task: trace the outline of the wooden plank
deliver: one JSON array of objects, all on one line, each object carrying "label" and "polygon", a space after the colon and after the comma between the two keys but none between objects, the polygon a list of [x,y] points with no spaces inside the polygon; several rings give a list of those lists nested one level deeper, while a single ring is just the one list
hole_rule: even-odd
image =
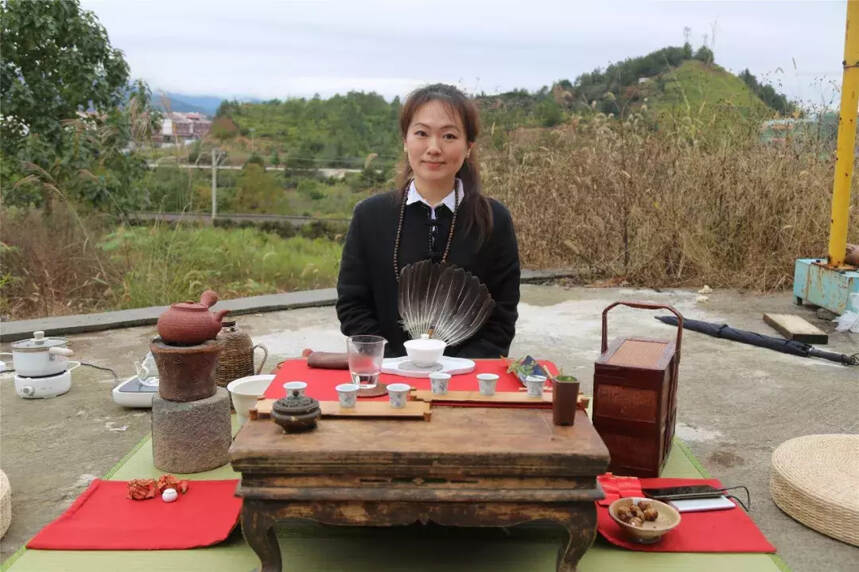
[{"label": "wooden plank", "polygon": [[407,401],[405,408],[393,408],[388,401],[363,401],[359,400],[354,408],[341,408],[338,401],[321,401],[320,406],[323,417],[372,417],[415,418],[422,419],[429,421],[431,417],[430,404],[422,401]]},{"label": "wooden plank", "polygon": [[[552,403],[552,394],[550,390],[545,391],[541,398],[528,397],[524,392],[498,392],[492,396],[486,396],[474,391],[451,391],[443,395],[437,395],[428,390],[412,390],[412,396],[418,400],[430,402],[466,402],[523,404],[536,403]],[[580,392],[577,404],[580,409],[587,409],[591,399]]]},{"label": "wooden plank", "polygon": [[[338,401],[320,401],[320,407],[323,417],[366,417],[417,418],[429,421],[431,417],[430,404],[423,401],[408,401],[405,408],[392,408],[388,401],[363,401],[359,400],[354,408],[341,408]],[[250,419],[266,419],[271,417],[272,406],[276,400],[272,399],[262,399],[257,402],[256,408],[251,411]]]},{"label": "wooden plank", "polygon": [[764,321],[775,329],[783,336],[787,339],[814,344],[828,344],[828,335],[824,332],[801,317],[788,314],[776,314],[764,313],[763,316]]},{"label": "wooden plank", "polygon": [[437,401],[475,402],[488,403],[514,403],[518,404],[539,403],[552,403],[552,393],[545,393],[540,397],[528,397],[526,393],[518,392],[497,392],[491,396],[482,395],[477,391],[450,391],[446,394],[442,395],[433,394],[431,390],[412,390],[412,395],[415,399],[428,402]]}]

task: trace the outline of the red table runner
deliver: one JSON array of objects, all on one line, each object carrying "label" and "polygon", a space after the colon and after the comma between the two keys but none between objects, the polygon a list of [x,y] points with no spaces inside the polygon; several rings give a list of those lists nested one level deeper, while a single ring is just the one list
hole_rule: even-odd
[{"label": "red table runner", "polygon": [[[289,381],[303,381],[309,384],[305,394],[321,401],[338,401],[336,385],[350,382],[349,372],[345,370],[309,368],[304,358],[284,360],[279,364],[273,381],[265,392],[265,398],[277,399],[285,396],[283,384]],[[501,392],[518,391],[522,384],[513,373],[507,373],[507,363],[501,359],[478,359],[472,372],[452,376],[449,383],[449,391],[478,391],[477,373],[494,373],[499,375],[496,391]],[[551,408],[552,404],[547,402],[538,404],[484,403],[446,401],[434,403],[434,406],[455,406]],[[414,378],[382,373],[379,380],[384,383],[406,383],[416,389],[427,390],[431,389],[429,378]],[[546,361],[539,361],[553,375],[557,375],[557,368],[553,363]],[[376,398],[360,398],[362,399],[387,400],[387,395]]]},{"label": "red table runner", "polygon": [[136,550],[183,549],[207,546],[223,541],[237,524],[243,499],[235,496],[238,480],[190,481],[188,491],[172,503],[165,503],[159,497],[141,501],[127,499],[128,485],[126,481],[112,481],[96,479],[62,515],[42,529],[26,546],[30,549],[76,550]]},{"label": "red table runner", "polygon": [[630,541],[618,524],[609,516],[608,507],[615,499],[623,497],[643,497],[641,488],[658,488],[702,484],[708,484],[717,488],[723,487],[719,480],[712,479],[651,478],[617,477],[608,474],[597,477],[606,494],[606,498],[597,502],[598,526],[599,533],[614,545],[633,550],[656,552],[746,552],[775,553],[776,549],[765,537],[745,511],[738,506],[732,509],[711,511],[681,513],[681,523],[673,530],[669,532],[657,544],[645,545]]}]

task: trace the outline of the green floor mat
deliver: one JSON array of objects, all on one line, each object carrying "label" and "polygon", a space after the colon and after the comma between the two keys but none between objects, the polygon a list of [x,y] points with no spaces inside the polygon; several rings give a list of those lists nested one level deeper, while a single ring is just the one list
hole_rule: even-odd
[{"label": "green floor mat", "polygon": [[[278,536],[283,556],[284,570],[303,572],[327,572],[345,570],[352,572],[406,571],[413,572],[450,571],[489,572],[554,570],[557,552],[564,534],[562,528],[538,523],[503,529],[496,528],[480,529],[417,525],[387,528],[353,527],[334,527],[305,522],[287,522],[278,526]],[[194,572],[249,572],[258,568],[259,560],[236,529],[227,541],[211,548],[177,551],[58,551],[21,549],[4,564],[3,569],[13,572],[67,571],[72,572],[112,571],[137,572],[173,571]],[[639,553],[616,548],[599,538],[579,563],[580,572],[634,570],[638,572],[685,572],[691,570],[698,572],[778,572],[786,569],[779,559],[763,554]],[[161,474],[152,464],[151,441],[147,437],[108,474],[107,478],[118,480],[153,477]],[[708,475],[685,446],[676,440],[662,476],[697,478]],[[239,477],[228,465],[212,471],[190,475],[194,479],[221,479]]]}]

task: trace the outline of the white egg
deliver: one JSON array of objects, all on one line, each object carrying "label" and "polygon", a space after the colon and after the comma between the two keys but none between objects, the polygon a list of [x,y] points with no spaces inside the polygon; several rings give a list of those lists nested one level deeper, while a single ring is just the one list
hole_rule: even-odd
[{"label": "white egg", "polygon": [[163,491],[162,496],[162,500],[167,503],[176,501],[178,497],[178,494],[176,490],[172,488],[168,488]]}]

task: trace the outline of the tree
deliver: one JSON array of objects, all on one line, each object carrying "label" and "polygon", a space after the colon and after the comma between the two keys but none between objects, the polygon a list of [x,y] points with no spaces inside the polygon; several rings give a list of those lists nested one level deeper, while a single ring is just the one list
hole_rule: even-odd
[{"label": "tree", "polygon": [[38,135],[59,151],[63,143],[63,121],[75,118],[78,111],[91,109],[105,111],[118,105],[124,97],[130,71],[121,51],[112,47],[106,31],[92,12],[81,9],[78,0],[0,0],[0,105],[2,109],[0,132],[3,151],[12,154],[19,150],[27,133]]},{"label": "tree", "polygon": [[273,213],[277,212],[278,202],[284,192],[275,179],[267,175],[263,167],[256,163],[249,162],[245,165],[236,183],[237,188],[233,208],[237,212],[256,212]]},{"label": "tree", "polygon": [[714,55],[712,51],[705,45],[703,45],[695,52],[694,59],[701,61],[707,64],[712,64],[714,61]]}]

